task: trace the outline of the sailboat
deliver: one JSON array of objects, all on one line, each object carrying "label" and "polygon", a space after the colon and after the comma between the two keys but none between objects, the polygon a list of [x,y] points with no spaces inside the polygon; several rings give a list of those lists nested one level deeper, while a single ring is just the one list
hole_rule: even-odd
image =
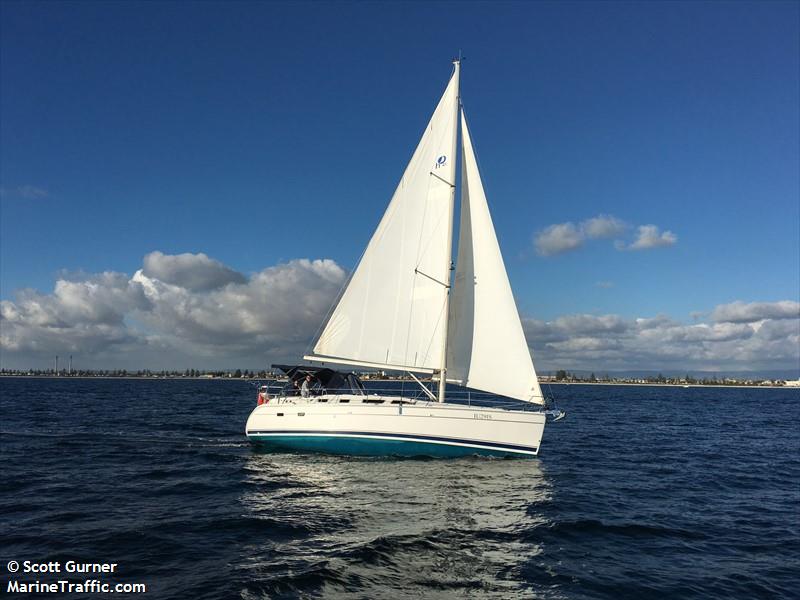
[{"label": "sailboat", "polygon": [[[548,412],[522,327],[491,218],[459,92],[460,60],[456,60],[449,82],[377,228],[305,360],[322,366],[272,365],[284,371],[288,384],[279,394],[259,393],[259,403],[246,422],[246,435],[255,442],[282,449],[361,455],[452,456],[477,455],[534,457],[538,454]],[[371,393],[354,374],[335,371],[329,365],[406,372],[421,386],[424,396],[414,398],[397,392]],[[511,408],[447,401],[448,383],[518,401]],[[458,132],[460,128],[461,179],[460,220],[455,267],[452,261]],[[428,376],[435,385],[427,388],[417,375]]]}]

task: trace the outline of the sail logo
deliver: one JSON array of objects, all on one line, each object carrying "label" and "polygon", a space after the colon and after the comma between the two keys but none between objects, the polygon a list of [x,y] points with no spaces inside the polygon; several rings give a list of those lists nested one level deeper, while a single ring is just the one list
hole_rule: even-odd
[{"label": "sail logo", "polygon": [[446,155],[442,155],[437,158],[436,162],[435,169],[437,169],[446,165],[447,161],[447,159]]}]

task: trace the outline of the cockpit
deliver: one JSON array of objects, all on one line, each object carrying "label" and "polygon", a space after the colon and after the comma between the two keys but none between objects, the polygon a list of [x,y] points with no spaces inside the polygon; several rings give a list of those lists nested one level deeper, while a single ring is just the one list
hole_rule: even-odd
[{"label": "cockpit", "polygon": [[280,393],[281,396],[300,396],[303,382],[310,376],[309,387],[310,396],[318,396],[328,394],[341,394],[366,395],[365,388],[359,377],[352,373],[345,373],[322,367],[282,365],[272,365],[272,368],[281,370],[287,377],[287,381]]}]

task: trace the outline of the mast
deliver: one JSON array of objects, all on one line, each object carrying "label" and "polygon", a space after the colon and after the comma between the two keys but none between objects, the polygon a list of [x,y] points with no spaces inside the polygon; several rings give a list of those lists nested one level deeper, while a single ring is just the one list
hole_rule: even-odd
[{"label": "mast", "polygon": [[[449,308],[449,301],[452,282],[452,246],[455,188],[455,181],[452,181],[449,202],[447,225],[448,223],[446,262],[447,283],[445,293],[443,313],[444,317],[442,342],[441,363],[439,374],[438,402],[443,403],[445,399],[446,387]],[[460,107],[460,94],[459,81],[461,56],[459,51],[459,57],[453,61],[455,71],[453,76],[455,77],[456,100],[454,110],[454,119],[457,124]],[[452,148],[454,149],[453,160],[457,161],[457,138],[458,126],[453,128],[453,141]],[[454,168],[453,172],[455,180],[456,173]]]}]

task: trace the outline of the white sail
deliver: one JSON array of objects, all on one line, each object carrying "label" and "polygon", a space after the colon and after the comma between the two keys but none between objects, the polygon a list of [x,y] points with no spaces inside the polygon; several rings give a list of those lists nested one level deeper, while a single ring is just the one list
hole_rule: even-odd
[{"label": "white sail", "polygon": [[459,67],[456,62],[455,70],[381,221],[341,297],[314,346],[314,355],[306,359],[377,367],[429,371],[441,369],[444,332],[446,327],[446,298],[450,264],[455,170]]},{"label": "white sail", "polygon": [[462,172],[461,213],[457,265],[450,303],[450,319],[448,331],[447,379],[468,387],[535,403],[543,403],[543,399],[511,289],[489,210],[465,118],[462,110]]}]

